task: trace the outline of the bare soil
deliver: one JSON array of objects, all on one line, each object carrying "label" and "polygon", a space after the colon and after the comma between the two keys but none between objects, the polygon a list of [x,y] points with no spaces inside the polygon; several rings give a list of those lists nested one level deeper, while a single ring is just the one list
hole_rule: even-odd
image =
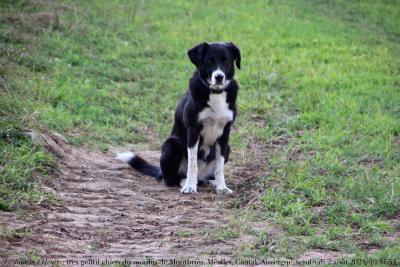
[{"label": "bare soil", "polygon": [[[234,151],[235,163],[229,162],[226,167],[227,184],[235,193],[231,195],[218,195],[208,186],[199,186],[198,193],[189,195],[179,194],[179,187],[168,187],[152,178],[139,173],[114,158],[116,152],[128,150],[123,148],[112,148],[108,152],[94,151],[69,145],[65,138],[55,133],[38,134],[28,133],[35,142],[44,142],[48,149],[58,157],[58,164],[54,176],[50,181],[44,181],[44,188],[57,197],[57,201],[42,200],[35,204],[26,204],[22,212],[2,212],[1,222],[4,228],[13,233],[2,239],[0,245],[0,261],[6,259],[30,259],[35,258],[56,259],[61,261],[61,266],[99,266],[95,261],[91,263],[87,260],[143,260],[147,258],[158,259],[179,259],[202,260],[207,263],[209,259],[233,261],[240,251],[243,244],[254,244],[257,238],[239,230],[245,224],[257,231],[266,231],[273,238],[279,236],[280,229],[259,218],[252,218],[251,223],[242,217],[236,227],[239,232],[238,237],[216,238],[215,233],[228,225],[235,212],[242,212],[260,205],[258,197],[264,186],[258,179],[263,175],[267,152],[278,148],[283,141],[279,139],[266,144],[267,149],[255,141],[249,149],[255,154],[245,154],[249,161],[241,161],[240,151]],[[344,255],[343,253],[323,250],[307,251],[300,259],[321,258],[337,259]],[[158,164],[159,151],[134,151],[154,164]],[[66,264],[67,260],[75,260],[78,262]]]},{"label": "bare soil", "polygon": [[[53,134],[37,136],[31,133],[34,140],[45,139],[48,148],[60,158],[56,176],[48,185],[48,190],[54,193],[59,200],[54,204],[46,201],[30,206],[25,214],[2,213],[2,222],[17,233],[1,245],[8,257],[27,254],[33,250],[47,258],[59,259],[118,258],[143,259],[147,256],[155,258],[169,258],[178,257],[206,259],[210,257],[231,258],[234,250],[239,244],[237,240],[214,240],[207,234],[227,223],[230,212],[229,207],[233,197],[229,195],[217,195],[207,186],[200,187],[197,194],[186,195],[180,194],[178,187],[167,187],[153,178],[142,175],[125,164],[115,160],[113,152],[104,153],[71,146],[60,136]],[[151,151],[140,151],[138,154],[158,165],[159,152]],[[232,188],[238,190],[236,186],[228,183]]]}]

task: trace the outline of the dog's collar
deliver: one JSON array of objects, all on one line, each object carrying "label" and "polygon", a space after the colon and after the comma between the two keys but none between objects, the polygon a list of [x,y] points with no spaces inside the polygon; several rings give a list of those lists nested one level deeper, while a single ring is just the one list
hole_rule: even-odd
[{"label": "dog's collar", "polygon": [[214,94],[219,94],[223,93],[226,89],[227,88],[220,90],[222,89],[214,89],[209,86],[201,77],[200,79],[205,86],[210,89],[211,93]]},{"label": "dog's collar", "polygon": [[219,90],[210,88],[212,94],[220,94],[224,92],[225,90],[226,89]]}]

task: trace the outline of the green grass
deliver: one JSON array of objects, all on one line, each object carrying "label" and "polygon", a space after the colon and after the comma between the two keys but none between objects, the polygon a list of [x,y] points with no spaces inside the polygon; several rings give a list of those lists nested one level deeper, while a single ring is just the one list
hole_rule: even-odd
[{"label": "green grass", "polygon": [[45,152],[42,146],[34,145],[26,138],[14,132],[3,132],[4,136],[0,140],[0,145],[2,152],[0,159],[0,175],[1,179],[0,186],[0,210],[11,210],[16,208],[22,201],[29,202],[36,202],[44,198],[51,199],[48,194],[39,186],[34,182],[40,177],[44,178],[51,170],[53,159],[51,155]]},{"label": "green grass", "polygon": [[180,231],[178,231],[174,234],[177,234],[175,235],[181,238],[186,238],[192,236],[192,233],[190,231],[182,230]]},{"label": "green grass", "polygon": [[[305,249],[318,248],[355,252],[365,248],[364,240],[380,250],[399,246],[399,240],[388,239],[400,226],[392,223],[399,213],[400,197],[400,1],[319,1],[315,0],[281,1],[237,1],[233,2],[207,1],[56,1],[33,6],[30,1],[1,1],[0,46],[0,149],[0,210],[14,210],[21,201],[35,201],[39,195],[35,181],[49,172],[52,160],[42,147],[33,144],[22,135],[21,131],[51,129],[65,135],[74,144],[104,149],[107,145],[149,143],[157,148],[170,131],[175,104],[186,89],[189,77],[194,69],[187,58],[186,51],[192,46],[202,41],[226,40],[235,42],[242,49],[242,69],[236,73],[241,86],[239,97],[239,114],[231,139],[235,150],[248,152],[247,144],[256,140],[261,144],[278,137],[288,140],[288,145],[269,151],[265,160],[267,175],[261,178],[265,186],[262,201],[262,216],[280,226],[287,237],[278,242],[279,255],[285,256],[284,249],[298,243],[299,253]],[[54,14],[56,9],[59,17],[44,25],[37,23],[12,22],[10,17],[44,11]],[[273,255],[272,251],[255,245],[252,249],[262,256]],[[393,249],[394,256],[399,257],[398,250]]]}]

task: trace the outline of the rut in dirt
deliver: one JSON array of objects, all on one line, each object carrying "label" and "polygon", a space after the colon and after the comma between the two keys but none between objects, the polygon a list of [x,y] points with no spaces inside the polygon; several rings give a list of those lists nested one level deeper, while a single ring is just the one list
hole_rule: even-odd
[{"label": "rut in dirt", "polygon": [[[110,152],[105,153],[87,150],[69,145],[63,137],[53,133],[40,135],[46,142],[48,148],[60,158],[57,168],[57,174],[48,185],[60,200],[53,204],[44,201],[39,204],[31,206],[23,216],[12,213],[3,213],[3,221],[10,227],[20,232],[29,232],[30,234],[8,239],[5,245],[8,255],[23,255],[34,248],[39,254],[51,258],[75,258],[96,257],[143,259],[146,255],[155,258],[190,257],[199,259],[212,257],[233,258],[233,252],[239,244],[238,240],[215,240],[206,234],[228,223],[230,212],[228,205],[233,197],[226,195],[216,195],[210,187],[199,187],[198,194],[186,195],[179,194],[179,187],[167,187],[153,178],[142,175],[125,164],[114,159],[114,153]],[[158,166],[159,152],[147,151],[134,152]],[[232,186],[228,179],[228,186]]]}]

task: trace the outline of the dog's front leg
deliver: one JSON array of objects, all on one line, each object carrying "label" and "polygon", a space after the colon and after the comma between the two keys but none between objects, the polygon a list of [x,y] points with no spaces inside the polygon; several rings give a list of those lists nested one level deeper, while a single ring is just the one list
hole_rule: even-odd
[{"label": "dog's front leg", "polygon": [[181,190],[181,193],[193,193],[197,192],[197,178],[198,170],[197,161],[198,151],[199,139],[199,135],[198,131],[193,130],[188,132],[188,160],[187,177],[185,182]]},{"label": "dog's front leg", "polygon": [[218,194],[228,193],[228,194],[232,193],[232,190],[227,187],[225,182],[224,173],[225,156],[228,148],[228,142],[231,124],[229,122],[225,127],[222,135],[217,145],[216,158],[216,167],[214,173],[215,179],[214,181],[210,181]]},{"label": "dog's front leg", "polygon": [[225,158],[221,155],[220,151],[217,151],[218,156],[217,154],[216,163],[216,168],[214,172],[215,180],[211,180],[216,192],[219,194],[229,193],[228,194],[232,193],[232,190],[227,187],[225,182],[224,171]]}]

